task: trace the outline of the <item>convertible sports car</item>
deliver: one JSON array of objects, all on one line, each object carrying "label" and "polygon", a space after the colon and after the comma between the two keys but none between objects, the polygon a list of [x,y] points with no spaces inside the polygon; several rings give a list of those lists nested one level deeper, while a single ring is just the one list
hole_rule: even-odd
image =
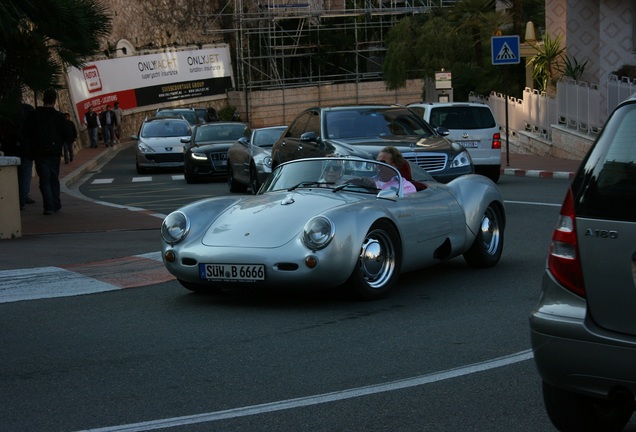
[{"label": "convertible sports car", "polygon": [[168,215],[162,223],[162,257],[167,269],[188,289],[195,291],[214,291],[226,287],[250,284],[256,290],[259,286],[328,287],[344,286],[361,299],[380,299],[396,286],[399,274],[432,265],[462,255],[469,266],[489,267],[499,263],[504,243],[505,211],[502,197],[496,185],[486,177],[472,174],[460,177],[446,184],[438,183],[425,171],[414,164],[400,170],[416,184],[418,191],[408,194],[403,191],[402,174],[390,165],[365,159],[333,157],[295,160],[279,165],[268,178],[256,195],[214,197],[191,203]]}]

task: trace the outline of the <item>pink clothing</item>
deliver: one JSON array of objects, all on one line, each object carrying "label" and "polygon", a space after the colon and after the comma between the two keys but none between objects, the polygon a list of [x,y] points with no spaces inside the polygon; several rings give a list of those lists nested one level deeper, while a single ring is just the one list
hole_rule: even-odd
[{"label": "pink clothing", "polygon": [[[377,176],[372,177],[375,181],[378,189],[387,189],[389,188],[397,192],[399,187],[398,178],[399,177],[395,176],[390,180],[388,182],[384,182],[378,179]],[[402,178],[402,185],[404,194],[407,194],[416,192],[416,189],[414,185],[406,179]]]}]

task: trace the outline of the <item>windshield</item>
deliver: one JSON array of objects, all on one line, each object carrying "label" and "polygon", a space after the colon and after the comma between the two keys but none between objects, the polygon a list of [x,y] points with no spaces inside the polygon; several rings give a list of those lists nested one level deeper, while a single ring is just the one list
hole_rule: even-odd
[{"label": "windshield", "polygon": [[155,120],[144,123],[141,133],[141,137],[148,138],[177,137],[189,136],[191,132],[187,122],[179,120]]},{"label": "windshield", "polygon": [[397,136],[415,136],[421,138],[427,138],[435,134],[426,124],[426,123],[410,110],[402,108],[376,108],[372,109],[358,109],[330,111],[326,115],[326,132],[328,137],[333,139],[346,138],[355,138]]},{"label": "windshield", "polygon": [[313,158],[292,161],[279,166],[267,179],[262,191],[290,190],[313,188],[325,188],[337,193],[344,190],[376,195],[380,189],[392,189],[397,196],[402,196],[402,178],[399,172],[392,166],[379,162],[354,158]]},{"label": "windshield", "polygon": [[215,124],[204,125],[197,127],[195,135],[195,141],[199,142],[206,141],[234,141],[244,136],[246,126],[240,123],[234,124],[221,124],[213,123]]}]

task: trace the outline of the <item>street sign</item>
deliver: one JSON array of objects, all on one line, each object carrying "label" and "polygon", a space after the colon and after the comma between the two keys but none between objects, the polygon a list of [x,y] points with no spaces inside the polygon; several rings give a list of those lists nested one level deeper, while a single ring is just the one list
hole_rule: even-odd
[{"label": "street sign", "polygon": [[492,65],[516,64],[520,64],[520,48],[519,35],[513,36],[492,36],[491,41]]}]

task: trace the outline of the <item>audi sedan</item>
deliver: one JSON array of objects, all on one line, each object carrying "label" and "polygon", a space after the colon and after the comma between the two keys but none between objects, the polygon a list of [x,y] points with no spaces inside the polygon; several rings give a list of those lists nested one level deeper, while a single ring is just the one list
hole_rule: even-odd
[{"label": "audi sedan", "polygon": [[414,112],[404,106],[374,105],[356,106],[318,107],[307,109],[294,119],[272,149],[272,163],[274,167],[291,160],[302,158],[321,157],[329,155],[344,156],[354,156],[373,160],[384,147],[393,146],[399,149],[405,159],[426,170],[437,181],[446,183],[460,176],[474,172],[473,162],[467,150],[459,144],[451,142],[440,135],[449,131],[444,128],[434,129],[423,119]]},{"label": "audi sedan", "polygon": [[198,125],[193,128],[191,136],[182,139],[181,143],[185,144],[184,165],[184,174],[187,183],[195,183],[207,179],[226,178],[228,174],[227,157],[228,150],[235,141],[249,133],[247,124],[238,122],[216,122],[214,123],[206,123]]}]

